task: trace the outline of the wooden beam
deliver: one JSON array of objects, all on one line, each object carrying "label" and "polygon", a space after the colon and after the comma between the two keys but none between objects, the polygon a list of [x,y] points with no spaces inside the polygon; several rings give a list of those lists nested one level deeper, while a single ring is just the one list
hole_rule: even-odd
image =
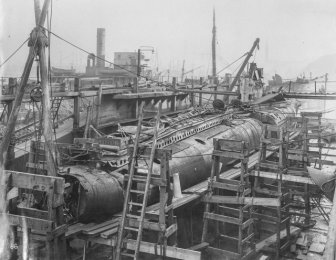
[{"label": "wooden beam", "polygon": [[238,96],[238,94],[237,92],[227,91],[216,91],[206,90],[190,89],[176,89],[176,92],[191,93],[195,93],[208,94],[223,95]]},{"label": "wooden beam", "polygon": [[[80,118],[80,107],[79,96],[76,96],[74,99],[74,114],[73,125],[73,129],[76,130],[79,128]],[[75,92],[79,92],[80,83],[80,79],[77,77],[76,76],[74,83],[74,90]]]},{"label": "wooden beam", "polygon": [[332,209],[331,210],[329,226],[328,231],[327,240],[324,254],[323,259],[326,260],[330,260],[330,259],[334,260],[336,257],[336,251],[335,253],[336,245],[336,192],[334,192],[333,203]]},{"label": "wooden beam", "polygon": [[[283,174],[282,176],[282,180],[285,181],[295,182],[298,183],[315,185],[315,184],[310,178],[297,176]],[[257,176],[265,178],[273,179],[277,179],[279,178],[279,174],[272,172],[267,172],[261,171],[260,170],[259,175],[257,171],[252,171],[251,174],[253,176]]]},{"label": "wooden beam", "polygon": [[47,38],[44,38],[43,34],[39,31],[39,40],[38,38],[39,46],[39,57],[41,76],[41,85],[43,96],[42,100],[43,122],[43,133],[44,139],[47,149],[45,150],[45,154],[48,167],[48,175],[53,176],[57,176],[56,169],[56,156],[52,139],[53,135],[52,128],[53,123],[50,116],[51,103],[50,102],[50,87],[48,83],[48,75],[46,59],[45,50],[47,42]]},{"label": "wooden beam", "polygon": [[11,181],[11,186],[21,188],[28,189],[32,189],[40,191],[48,191],[50,186],[51,186],[52,180],[56,180],[56,189],[53,191],[57,194],[62,194],[64,190],[64,187],[65,183],[64,178],[58,177],[52,177],[43,175],[39,175],[27,173],[6,170],[4,173],[7,176],[11,176],[12,180]]},{"label": "wooden beam", "polygon": [[35,16],[35,22],[37,26],[39,23],[40,18],[41,14],[40,1],[41,0],[34,0]]},{"label": "wooden beam", "polygon": [[[171,246],[167,246],[165,252],[167,257],[178,259],[185,259],[200,260],[201,258],[201,252],[194,251],[192,250],[175,247]],[[141,241],[140,246],[140,252],[156,255],[163,256],[163,250],[160,250],[160,246],[156,244],[152,243],[146,242]],[[135,249],[136,241],[134,240],[129,239],[125,240],[126,248],[130,250],[134,250]]]},{"label": "wooden beam", "polygon": [[[52,231],[53,227],[53,222],[51,221],[40,219],[29,217],[22,216],[10,214],[6,214],[7,220],[8,218],[9,223],[14,226],[18,226],[23,227],[21,226],[26,225],[28,229],[29,228],[36,230],[39,230],[44,232],[48,232]],[[4,214],[6,213],[0,213],[0,214]],[[24,223],[25,221],[25,225]]]},{"label": "wooden beam", "polygon": [[278,198],[263,198],[249,197],[241,198],[234,196],[226,196],[214,195],[210,197],[209,196],[205,196],[202,200],[202,201],[211,203],[232,204],[243,204],[241,205],[248,204],[258,206],[258,205],[263,206],[280,206],[280,199]]},{"label": "wooden beam", "polygon": [[[276,243],[277,239],[277,234],[274,234],[256,244],[256,250],[257,252],[261,250],[266,247],[268,247],[273,244]],[[290,229],[290,234],[293,236],[300,233],[299,232],[302,230],[300,228],[291,226]],[[286,229],[282,229],[280,233],[280,239],[285,238],[283,237],[287,236],[287,232]]]}]

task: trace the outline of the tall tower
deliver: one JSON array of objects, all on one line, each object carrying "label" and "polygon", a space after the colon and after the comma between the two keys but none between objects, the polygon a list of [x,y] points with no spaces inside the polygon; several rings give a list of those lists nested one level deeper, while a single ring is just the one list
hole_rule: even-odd
[{"label": "tall tower", "polygon": [[216,32],[215,15],[215,9],[213,9],[213,21],[212,38],[212,73],[213,79],[215,78],[217,73],[216,72]]},{"label": "tall tower", "polygon": [[105,56],[105,28],[97,28],[97,53],[96,66],[99,67],[105,67],[105,60],[104,62]]}]

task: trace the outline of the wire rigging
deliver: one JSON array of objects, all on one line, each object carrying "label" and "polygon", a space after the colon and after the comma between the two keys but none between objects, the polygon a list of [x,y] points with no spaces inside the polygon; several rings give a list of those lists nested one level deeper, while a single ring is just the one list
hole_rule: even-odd
[{"label": "wire rigging", "polygon": [[26,43],[28,42],[29,38],[27,38],[12,54],[2,63],[0,64],[0,68],[5,64],[19,51],[25,44]]},{"label": "wire rigging", "polygon": [[217,75],[223,71],[228,68],[235,63],[241,59],[248,54],[248,52],[244,54],[240,57],[225,67],[219,71],[218,70]]}]

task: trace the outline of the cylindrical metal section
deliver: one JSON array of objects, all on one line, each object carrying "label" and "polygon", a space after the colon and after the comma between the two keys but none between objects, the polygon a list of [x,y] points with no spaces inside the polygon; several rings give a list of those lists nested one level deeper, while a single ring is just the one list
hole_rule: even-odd
[{"label": "cylindrical metal section", "polygon": [[123,190],[117,179],[106,172],[96,169],[78,165],[76,166],[72,166],[68,168],[68,174],[65,176],[66,182],[71,184],[72,190],[69,194],[65,196],[65,200],[71,214],[81,221],[85,222],[93,220],[103,219],[121,211],[123,206]]},{"label": "cylindrical metal section", "polygon": [[[240,120],[234,120],[230,126],[224,125],[220,125],[205,131],[199,133],[182,141],[171,145],[166,148],[173,150],[173,159],[169,162],[171,174],[178,172],[179,173],[181,189],[183,190],[205,180],[210,176],[212,163],[213,139],[216,138],[244,141],[248,143],[251,151],[259,146],[259,142],[262,131],[262,123],[254,119],[242,119]],[[221,161],[223,167],[234,160],[228,158],[223,158]],[[160,166],[156,161],[153,166],[154,170],[154,174],[159,174]],[[150,201],[154,202],[157,196],[155,188],[152,192]]]},{"label": "cylindrical metal section", "polygon": [[97,28],[97,61],[96,66],[99,67],[105,67],[105,32],[105,28]]}]

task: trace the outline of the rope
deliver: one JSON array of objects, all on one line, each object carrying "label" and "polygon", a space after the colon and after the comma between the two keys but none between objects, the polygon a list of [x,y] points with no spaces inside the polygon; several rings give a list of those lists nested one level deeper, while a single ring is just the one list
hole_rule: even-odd
[{"label": "rope", "polygon": [[[12,58],[24,45],[26,43],[29,41],[29,38],[27,38],[12,54],[2,63],[0,64],[0,68]],[[36,42],[35,43],[36,45]]]}]

